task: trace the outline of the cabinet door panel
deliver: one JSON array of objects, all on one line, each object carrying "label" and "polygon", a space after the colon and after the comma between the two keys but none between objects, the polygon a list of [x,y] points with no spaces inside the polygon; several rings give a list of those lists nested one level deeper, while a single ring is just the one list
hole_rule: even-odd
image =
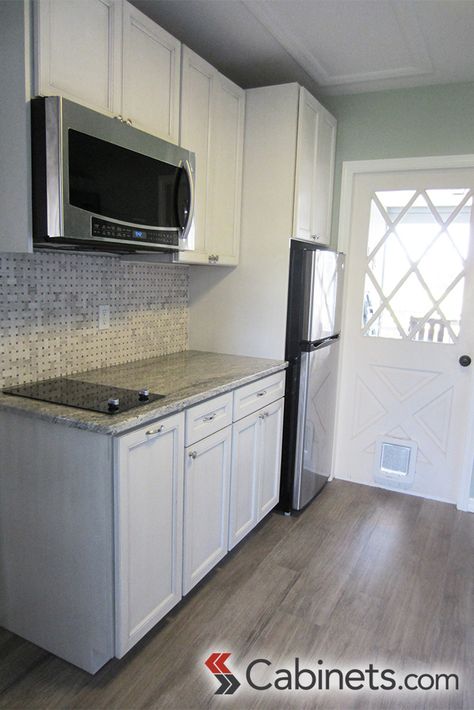
[{"label": "cabinet door panel", "polygon": [[212,199],[209,204],[210,252],[218,257],[218,263],[230,265],[238,263],[242,182],[242,164],[245,92],[220,74],[216,83],[212,129],[210,192]]},{"label": "cabinet door panel", "polygon": [[117,493],[116,548],[117,631],[116,654],[120,658],[181,599],[182,571],[183,433],[183,415],[176,415],[160,422],[164,429],[162,433],[147,435],[146,431],[155,430],[154,425],[120,437],[116,445],[116,477]]},{"label": "cabinet door panel", "polygon": [[209,173],[211,119],[214,85],[217,73],[213,67],[189,49],[184,46],[182,60],[181,145],[196,154],[195,230],[195,250],[191,253],[180,253],[180,260],[189,263],[208,263],[208,249],[206,240],[207,230],[207,207],[210,196],[208,181]]},{"label": "cabinet door panel", "polygon": [[281,450],[283,423],[284,398],[263,409],[265,416],[263,420],[261,447],[262,451],[258,513],[258,520],[262,519],[266,514],[272,510],[279,500],[281,465]]},{"label": "cabinet door panel", "polygon": [[37,93],[44,95],[60,95],[103,112],[119,112],[120,94],[116,87],[120,79],[121,40],[120,36],[121,20],[120,16],[121,4],[114,0],[45,0],[35,4],[37,31]]},{"label": "cabinet door panel", "polygon": [[125,120],[130,119],[134,126],[173,142],[177,143],[179,138],[178,134],[180,63],[180,42],[131,5],[125,1],[123,19],[123,80],[122,113]]},{"label": "cabinet door panel", "polygon": [[330,240],[331,220],[334,173],[336,130],[336,121],[327,111],[321,109],[319,121],[319,132],[317,150],[315,185],[315,199],[312,230],[314,234],[319,236],[321,242],[328,244]]},{"label": "cabinet door panel", "polygon": [[233,425],[231,482],[230,501],[229,536],[229,549],[233,548],[244,536],[250,532],[257,523],[257,506],[260,460],[260,431],[263,421],[258,413],[246,417]]},{"label": "cabinet door panel", "polygon": [[302,88],[301,91],[299,109],[297,152],[297,164],[295,206],[295,236],[302,238],[309,239],[313,234],[315,191],[316,171],[318,144],[318,135],[319,113],[317,105],[312,96]]},{"label": "cabinet door panel", "polygon": [[233,265],[238,264],[242,181],[242,166],[245,94],[243,90],[218,73],[216,69],[190,50],[183,47],[182,103],[181,108],[181,145],[196,152],[196,200],[195,204],[196,246],[194,252],[182,253],[176,258],[181,262]]},{"label": "cabinet door panel", "polygon": [[300,93],[297,150],[297,158],[294,217],[294,233],[298,238],[311,239],[323,243],[329,243],[334,171],[336,120],[321,104],[302,87]]},{"label": "cabinet door panel", "polygon": [[184,557],[183,590],[185,594],[203,578],[227,552],[228,544],[228,518],[230,466],[231,426],[212,435],[185,450],[185,499],[184,522]]}]

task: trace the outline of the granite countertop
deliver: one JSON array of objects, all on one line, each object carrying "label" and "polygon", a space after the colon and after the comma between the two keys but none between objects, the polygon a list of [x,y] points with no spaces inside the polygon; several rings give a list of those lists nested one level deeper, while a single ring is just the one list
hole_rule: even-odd
[{"label": "granite countertop", "polygon": [[166,395],[163,399],[120,414],[110,415],[0,393],[0,409],[18,412],[53,422],[110,435],[118,434],[168,415],[286,368],[287,363],[282,361],[191,350],[139,361],[67,375],[71,379],[137,390],[146,387],[152,392]]}]

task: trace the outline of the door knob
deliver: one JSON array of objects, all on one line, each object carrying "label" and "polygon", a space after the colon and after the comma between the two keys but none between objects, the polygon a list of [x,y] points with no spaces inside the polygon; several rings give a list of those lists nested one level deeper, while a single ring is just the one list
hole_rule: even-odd
[{"label": "door knob", "polygon": [[471,357],[468,355],[462,355],[459,359],[459,364],[464,367],[466,367],[470,365],[472,360],[471,361]]}]

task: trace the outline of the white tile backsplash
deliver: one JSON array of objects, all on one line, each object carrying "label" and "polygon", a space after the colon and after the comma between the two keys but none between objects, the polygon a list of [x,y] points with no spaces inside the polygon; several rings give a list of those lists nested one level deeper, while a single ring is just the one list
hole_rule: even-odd
[{"label": "white tile backsplash", "polygon": [[[163,355],[188,349],[188,268],[184,266],[122,261],[116,257],[47,252],[30,255],[0,254],[0,387],[79,372],[83,370]],[[99,331],[99,305],[110,305],[110,328]]]}]

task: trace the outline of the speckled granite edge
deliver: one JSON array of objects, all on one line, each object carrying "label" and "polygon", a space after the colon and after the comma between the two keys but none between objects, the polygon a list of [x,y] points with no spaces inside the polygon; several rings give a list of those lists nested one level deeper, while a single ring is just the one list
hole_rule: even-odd
[{"label": "speckled granite edge", "polygon": [[[283,361],[192,351],[180,353],[114,367],[80,373],[71,377],[78,380],[138,388],[146,381],[150,386],[150,390],[166,394],[163,400],[114,416],[28,399],[0,394],[0,410],[9,411],[63,425],[102,434],[117,435],[157,420],[285,369],[288,364]],[[214,368],[214,375],[201,371],[207,367]],[[170,372],[175,373],[175,382],[172,376]],[[164,376],[168,377],[164,386]]]}]

